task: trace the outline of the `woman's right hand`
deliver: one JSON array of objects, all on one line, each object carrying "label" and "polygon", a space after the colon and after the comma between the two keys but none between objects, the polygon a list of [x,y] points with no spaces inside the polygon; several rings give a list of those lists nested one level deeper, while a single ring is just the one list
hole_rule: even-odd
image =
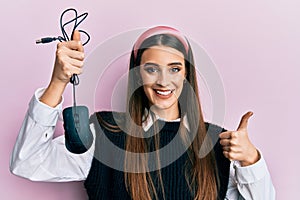
[{"label": "woman's right hand", "polygon": [[52,107],[56,106],[60,103],[62,95],[64,91],[66,86],[69,82],[72,75],[77,73],[78,75],[82,73],[83,62],[84,58],[84,51],[83,46],[80,40],[80,35],[79,31],[75,31],[73,35],[73,41],[61,42],[57,44],[56,57],[53,71],[51,80],[49,85],[42,96],[41,95],[40,101]]}]

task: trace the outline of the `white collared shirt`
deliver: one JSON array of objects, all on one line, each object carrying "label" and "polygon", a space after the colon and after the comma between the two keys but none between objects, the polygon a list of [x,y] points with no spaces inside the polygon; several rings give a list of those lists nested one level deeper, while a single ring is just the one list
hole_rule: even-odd
[{"label": "white collared shirt", "polygon": [[[57,121],[62,110],[62,102],[54,108],[47,106],[38,100],[45,90],[41,88],[36,91],[29,104],[29,107],[25,117],[13,150],[10,161],[10,169],[13,174],[26,178],[33,181],[63,182],[72,181],[80,181],[85,180],[89,172],[91,166],[95,145],[95,141],[89,150],[82,154],[74,154],[69,152],[65,147],[64,135],[60,136],[53,139],[54,132]],[[246,167],[241,167],[238,162],[231,162],[230,171],[230,175],[226,199],[235,200],[251,199],[258,200],[271,200],[275,199],[275,190],[266,164],[261,152],[261,159],[254,164]],[[144,122],[143,126],[144,130],[148,130],[152,125],[155,120],[159,118],[157,115],[155,119],[149,118]],[[183,116],[183,124],[189,129],[187,118]],[[91,131],[95,134],[93,124],[90,125]],[[175,120],[180,122],[180,119]]]},{"label": "white collared shirt", "polygon": [[[154,119],[153,119],[150,114],[149,116],[148,113],[149,111],[146,109],[145,108],[144,115],[144,116],[148,116],[147,119],[144,119],[143,117],[143,122],[142,126],[144,131],[146,131],[150,129],[150,128],[156,120],[161,120],[167,122],[180,122],[181,119],[179,118],[172,120],[167,120],[160,117],[156,114],[154,112]],[[188,131],[190,131],[189,125],[186,115],[184,115],[183,118],[183,124]]]}]

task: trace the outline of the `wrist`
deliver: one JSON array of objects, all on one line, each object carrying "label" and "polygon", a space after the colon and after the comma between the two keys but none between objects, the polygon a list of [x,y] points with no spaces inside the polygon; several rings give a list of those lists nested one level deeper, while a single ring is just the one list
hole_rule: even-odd
[{"label": "wrist", "polygon": [[44,103],[48,105],[48,106],[55,107],[60,103],[62,99],[62,95],[64,91],[67,84],[63,84],[65,83],[51,81],[50,83],[43,94],[40,98],[39,100]]},{"label": "wrist", "polygon": [[259,152],[255,147],[252,152],[244,161],[240,161],[241,166],[243,167],[251,165],[257,162],[260,158],[261,157]]}]

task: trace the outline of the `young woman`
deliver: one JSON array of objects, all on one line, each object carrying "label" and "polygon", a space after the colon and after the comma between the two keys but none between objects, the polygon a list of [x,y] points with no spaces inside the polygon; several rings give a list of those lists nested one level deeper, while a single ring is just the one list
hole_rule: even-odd
[{"label": "young woman", "polygon": [[[142,34],[135,43],[130,58],[126,112],[122,113],[107,111],[98,112],[92,115],[90,127],[95,136],[95,140],[91,148],[83,154],[72,154],[65,148],[63,135],[53,139],[53,134],[58,116],[61,111],[62,99],[62,94],[72,75],[81,73],[84,59],[83,47],[80,41],[79,31],[74,33],[73,41],[59,43],[57,47],[56,59],[51,81],[47,88],[37,90],[31,102],[12,154],[10,168],[12,173],[36,181],[64,181],[85,180],[85,187],[90,199],[131,199],[136,200],[159,199],[199,199],[203,200],[226,199],[275,199],[275,191],[265,162],[261,154],[249,140],[247,130],[247,122],[253,113],[249,112],[243,116],[237,131],[227,131],[215,125],[204,122],[200,104],[192,50],[187,39],[174,28],[164,26],[152,27]],[[207,154],[200,156],[203,149]],[[215,137],[219,138],[217,142],[213,142]]]}]

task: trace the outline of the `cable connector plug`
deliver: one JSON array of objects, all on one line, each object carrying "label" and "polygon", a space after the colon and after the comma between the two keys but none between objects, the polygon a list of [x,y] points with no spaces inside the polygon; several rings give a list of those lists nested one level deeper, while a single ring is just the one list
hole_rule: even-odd
[{"label": "cable connector plug", "polygon": [[43,43],[41,44],[45,43],[49,43],[54,41],[58,39],[59,38],[51,37],[46,37],[44,38],[43,38],[36,40],[36,44],[40,44]]}]

